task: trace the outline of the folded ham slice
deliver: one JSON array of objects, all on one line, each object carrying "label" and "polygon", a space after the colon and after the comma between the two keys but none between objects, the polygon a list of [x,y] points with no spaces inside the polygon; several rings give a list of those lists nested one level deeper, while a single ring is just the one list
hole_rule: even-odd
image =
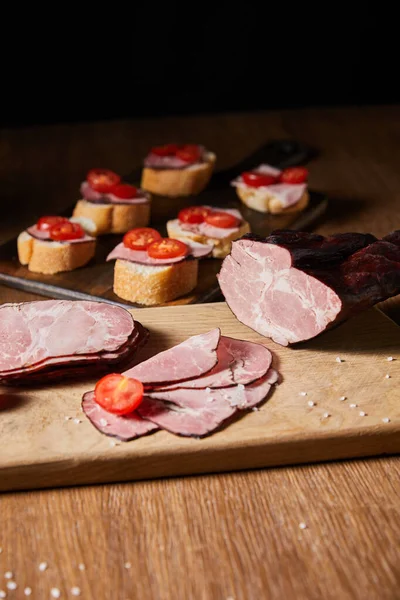
[{"label": "folded ham slice", "polygon": [[107,257],[107,261],[118,259],[145,265],[164,266],[181,262],[189,258],[193,258],[198,259],[208,257],[212,252],[214,246],[197,243],[199,242],[184,240],[188,247],[188,254],[173,258],[159,259],[150,257],[147,251],[135,250],[126,247],[122,242],[115,247]]}]

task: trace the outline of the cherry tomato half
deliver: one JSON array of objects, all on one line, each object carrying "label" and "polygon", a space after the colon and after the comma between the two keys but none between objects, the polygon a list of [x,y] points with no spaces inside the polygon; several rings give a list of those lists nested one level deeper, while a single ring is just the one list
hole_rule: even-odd
[{"label": "cherry tomato half", "polygon": [[67,220],[66,222],[57,223],[51,226],[49,230],[49,234],[51,239],[55,241],[64,241],[83,238],[85,234],[85,232],[80,224],[71,222]]},{"label": "cherry tomato half", "polygon": [[87,180],[91,188],[96,191],[100,193],[107,193],[111,192],[113,187],[117,185],[120,181],[120,176],[114,172],[110,170],[106,169],[93,169],[88,172],[87,176]]},{"label": "cherry tomato half", "polygon": [[270,174],[264,174],[257,172],[244,172],[241,176],[245,184],[251,187],[255,187],[256,188],[264,186],[268,186],[277,183],[278,178]]},{"label": "cherry tomato half", "polygon": [[166,145],[153,147],[150,152],[158,156],[173,156],[175,155],[177,150],[178,150],[178,145],[176,144],[168,144]]},{"label": "cherry tomato half", "polygon": [[295,184],[300,184],[306,182],[308,177],[308,169],[301,167],[293,167],[291,168],[284,169],[280,175],[280,180],[282,183]]},{"label": "cherry tomato half", "polygon": [[154,242],[162,239],[160,234],[157,230],[150,228],[136,228],[129,231],[125,234],[123,238],[123,242],[124,246],[133,250],[145,250]]},{"label": "cherry tomato half", "polygon": [[188,163],[193,163],[199,160],[201,156],[200,148],[196,145],[192,144],[188,144],[178,148],[176,152],[176,157]]},{"label": "cherry tomato half", "polygon": [[179,220],[184,223],[197,224],[202,223],[205,219],[208,214],[212,211],[208,208],[203,206],[192,206],[183,209],[179,212],[178,217]]},{"label": "cherry tomato half", "polygon": [[135,379],[126,377],[120,374],[112,373],[101,378],[96,384],[94,393],[96,402],[107,411],[114,414],[123,415],[131,413],[139,406],[143,398],[143,386],[141,382]]},{"label": "cherry tomato half", "polygon": [[231,214],[225,212],[215,211],[207,215],[205,221],[206,223],[215,227],[224,228],[233,228],[238,226],[240,222],[238,218]]},{"label": "cherry tomato half", "polygon": [[111,193],[115,195],[117,197],[123,199],[130,199],[136,197],[137,193],[137,188],[129,184],[125,183],[120,183],[113,187]]},{"label": "cherry tomato half", "polygon": [[56,225],[54,224],[69,222],[67,218],[59,216],[44,216],[39,219],[37,223],[37,228],[42,231],[45,231],[50,229],[52,225]]},{"label": "cherry tomato half", "polygon": [[168,259],[177,257],[184,256],[188,253],[188,246],[184,243],[179,240],[168,238],[162,238],[161,240],[153,242],[147,249],[148,255],[153,258],[158,259]]}]

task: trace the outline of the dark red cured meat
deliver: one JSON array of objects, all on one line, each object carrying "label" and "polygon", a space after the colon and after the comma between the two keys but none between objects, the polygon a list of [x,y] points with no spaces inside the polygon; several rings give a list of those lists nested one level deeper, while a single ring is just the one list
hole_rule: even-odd
[{"label": "dark red cured meat", "polygon": [[86,201],[97,204],[123,204],[127,205],[138,204],[144,204],[150,202],[150,195],[146,192],[138,188],[136,197],[129,199],[123,199],[118,197],[113,194],[103,194],[96,191],[91,188],[88,182],[82,182],[80,189],[81,195]]},{"label": "dark red cured meat", "polygon": [[150,257],[147,251],[134,250],[126,247],[123,243],[118,244],[107,257],[107,261],[118,259],[145,265],[160,266],[167,266],[173,264],[182,262],[190,258],[200,259],[209,256],[213,250],[213,246],[209,245],[205,245],[188,240],[184,242],[188,245],[188,254],[174,258],[158,259]]},{"label": "dark red cured meat", "polygon": [[110,413],[105,410],[97,404],[94,398],[94,392],[88,392],[83,396],[82,405],[83,411],[95,428],[101,432],[108,436],[114,437],[122,441],[128,441],[155,431],[159,429],[157,425],[148,420],[143,419],[135,412],[131,414],[123,416]]},{"label": "dark red cured meat", "polygon": [[277,381],[277,372],[271,369],[264,377],[248,386],[240,385],[228,388],[218,389],[212,389],[208,392],[196,389],[179,389],[167,392],[154,392],[145,397],[138,408],[138,412],[144,419],[148,419],[162,428],[181,436],[202,437],[215,431],[226,421],[235,415],[237,411],[251,408],[257,405],[265,399],[271,389],[271,385]]},{"label": "dark red cured meat", "polygon": [[167,383],[198,377],[205,374],[213,368],[217,362],[217,349],[220,338],[220,330],[216,328],[206,333],[193,336],[181,343],[168,350],[161,352],[147,360],[124,372],[124,375],[140,380],[144,384]]},{"label": "dark red cured meat", "polygon": [[[221,289],[229,306],[238,319],[263,335],[270,337],[279,344],[285,345],[310,339],[352,315],[400,292],[400,261],[399,232],[394,232],[382,240],[362,234],[343,234],[326,238],[312,234],[279,231],[264,239],[249,235],[232,243],[232,252],[224,261],[218,277]],[[334,239],[339,240],[336,253]]]},{"label": "dark red cured meat", "polygon": [[222,335],[217,350],[218,361],[217,365],[206,375],[179,383],[172,384],[166,387],[158,388],[165,390],[180,388],[219,388],[241,384],[248,384],[262,377],[269,370],[272,360],[272,354],[265,346],[256,343],[230,338]]}]

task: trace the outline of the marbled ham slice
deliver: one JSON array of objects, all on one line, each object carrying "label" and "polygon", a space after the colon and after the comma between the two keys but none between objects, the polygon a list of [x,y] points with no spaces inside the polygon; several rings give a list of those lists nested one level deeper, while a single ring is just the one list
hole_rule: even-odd
[{"label": "marbled ham slice", "polygon": [[94,396],[94,392],[88,392],[83,396],[82,405],[83,411],[90,421],[100,432],[123,441],[128,441],[155,431],[160,428],[156,424],[148,420],[142,419],[138,413],[134,413],[124,416],[116,415],[108,412],[95,402]]},{"label": "marbled ham slice", "polygon": [[157,259],[150,257],[146,251],[133,250],[125,246],[122,242],[115,247],[107,257],[107,261],[118,259],[145,265],[159,266],[175,264],[190,258],[200,259],[210,255],[213,249],[213,246],[201,244],[191,241],[185,241],[189,249],[187,255],[173,258],[163,259]]},{"label": "marbled ham slice", "polygon": [[150,197],[148,193],[143,190],[138,189],[137,194],[134,198],[127,199],[123,199],[118,197],[111,193],[105,194],[100,193],[92,189],[88,182],[84,181],[80,187],[80,192],[82,196],[86,201],[95,203],[112,204],[144,204],[150,202]]},{"label": "marbled ham slice", "polygon": [[178,381],[198,377],[205,374],[213,368],[217,362],[217,349],[220,339],[220,330],[216,328],[206,333],[193,336],[189,338],[185,341],[170,349],[160,353],[126,371],[124,375],[140,380],[145,385]]},{"label": "marbled ham slice", "polygon": [[[55,241],[50,238],[49,230],[39,230],[36,224],[27,228],[27,233],[33,237],[39,240],[53,242]],[[88,242],[95,241],[95,238],[86,234],[81,238],[77,239],[65,240],[57,241],[57,243],[67,244]]]}]

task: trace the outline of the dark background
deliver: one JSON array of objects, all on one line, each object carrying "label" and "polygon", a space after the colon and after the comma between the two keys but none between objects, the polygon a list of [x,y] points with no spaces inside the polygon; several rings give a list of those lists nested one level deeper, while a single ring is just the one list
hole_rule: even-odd
[{"label": "dark background", "polygon": [[398,70],[398,37],[394,15],[379,15],[379,6],[375,5],[374,14],[368,14],[365,6],[351,13],[348,8],[335,4],[306,10],[301,5],[295,10],[288,4],[273,10],[269,4],[252,3],[237,5],[225,3],[204,4],[164,2],[140,4],[131,12],[118,5],[99,5],[85,16],[69,5],[58,5],[39,14],[39,7],[21,8],[3,22],[2,57],[2,83],[0,125],[11,126],[117,118],[283,108],[397,103],[399,99]]}]

